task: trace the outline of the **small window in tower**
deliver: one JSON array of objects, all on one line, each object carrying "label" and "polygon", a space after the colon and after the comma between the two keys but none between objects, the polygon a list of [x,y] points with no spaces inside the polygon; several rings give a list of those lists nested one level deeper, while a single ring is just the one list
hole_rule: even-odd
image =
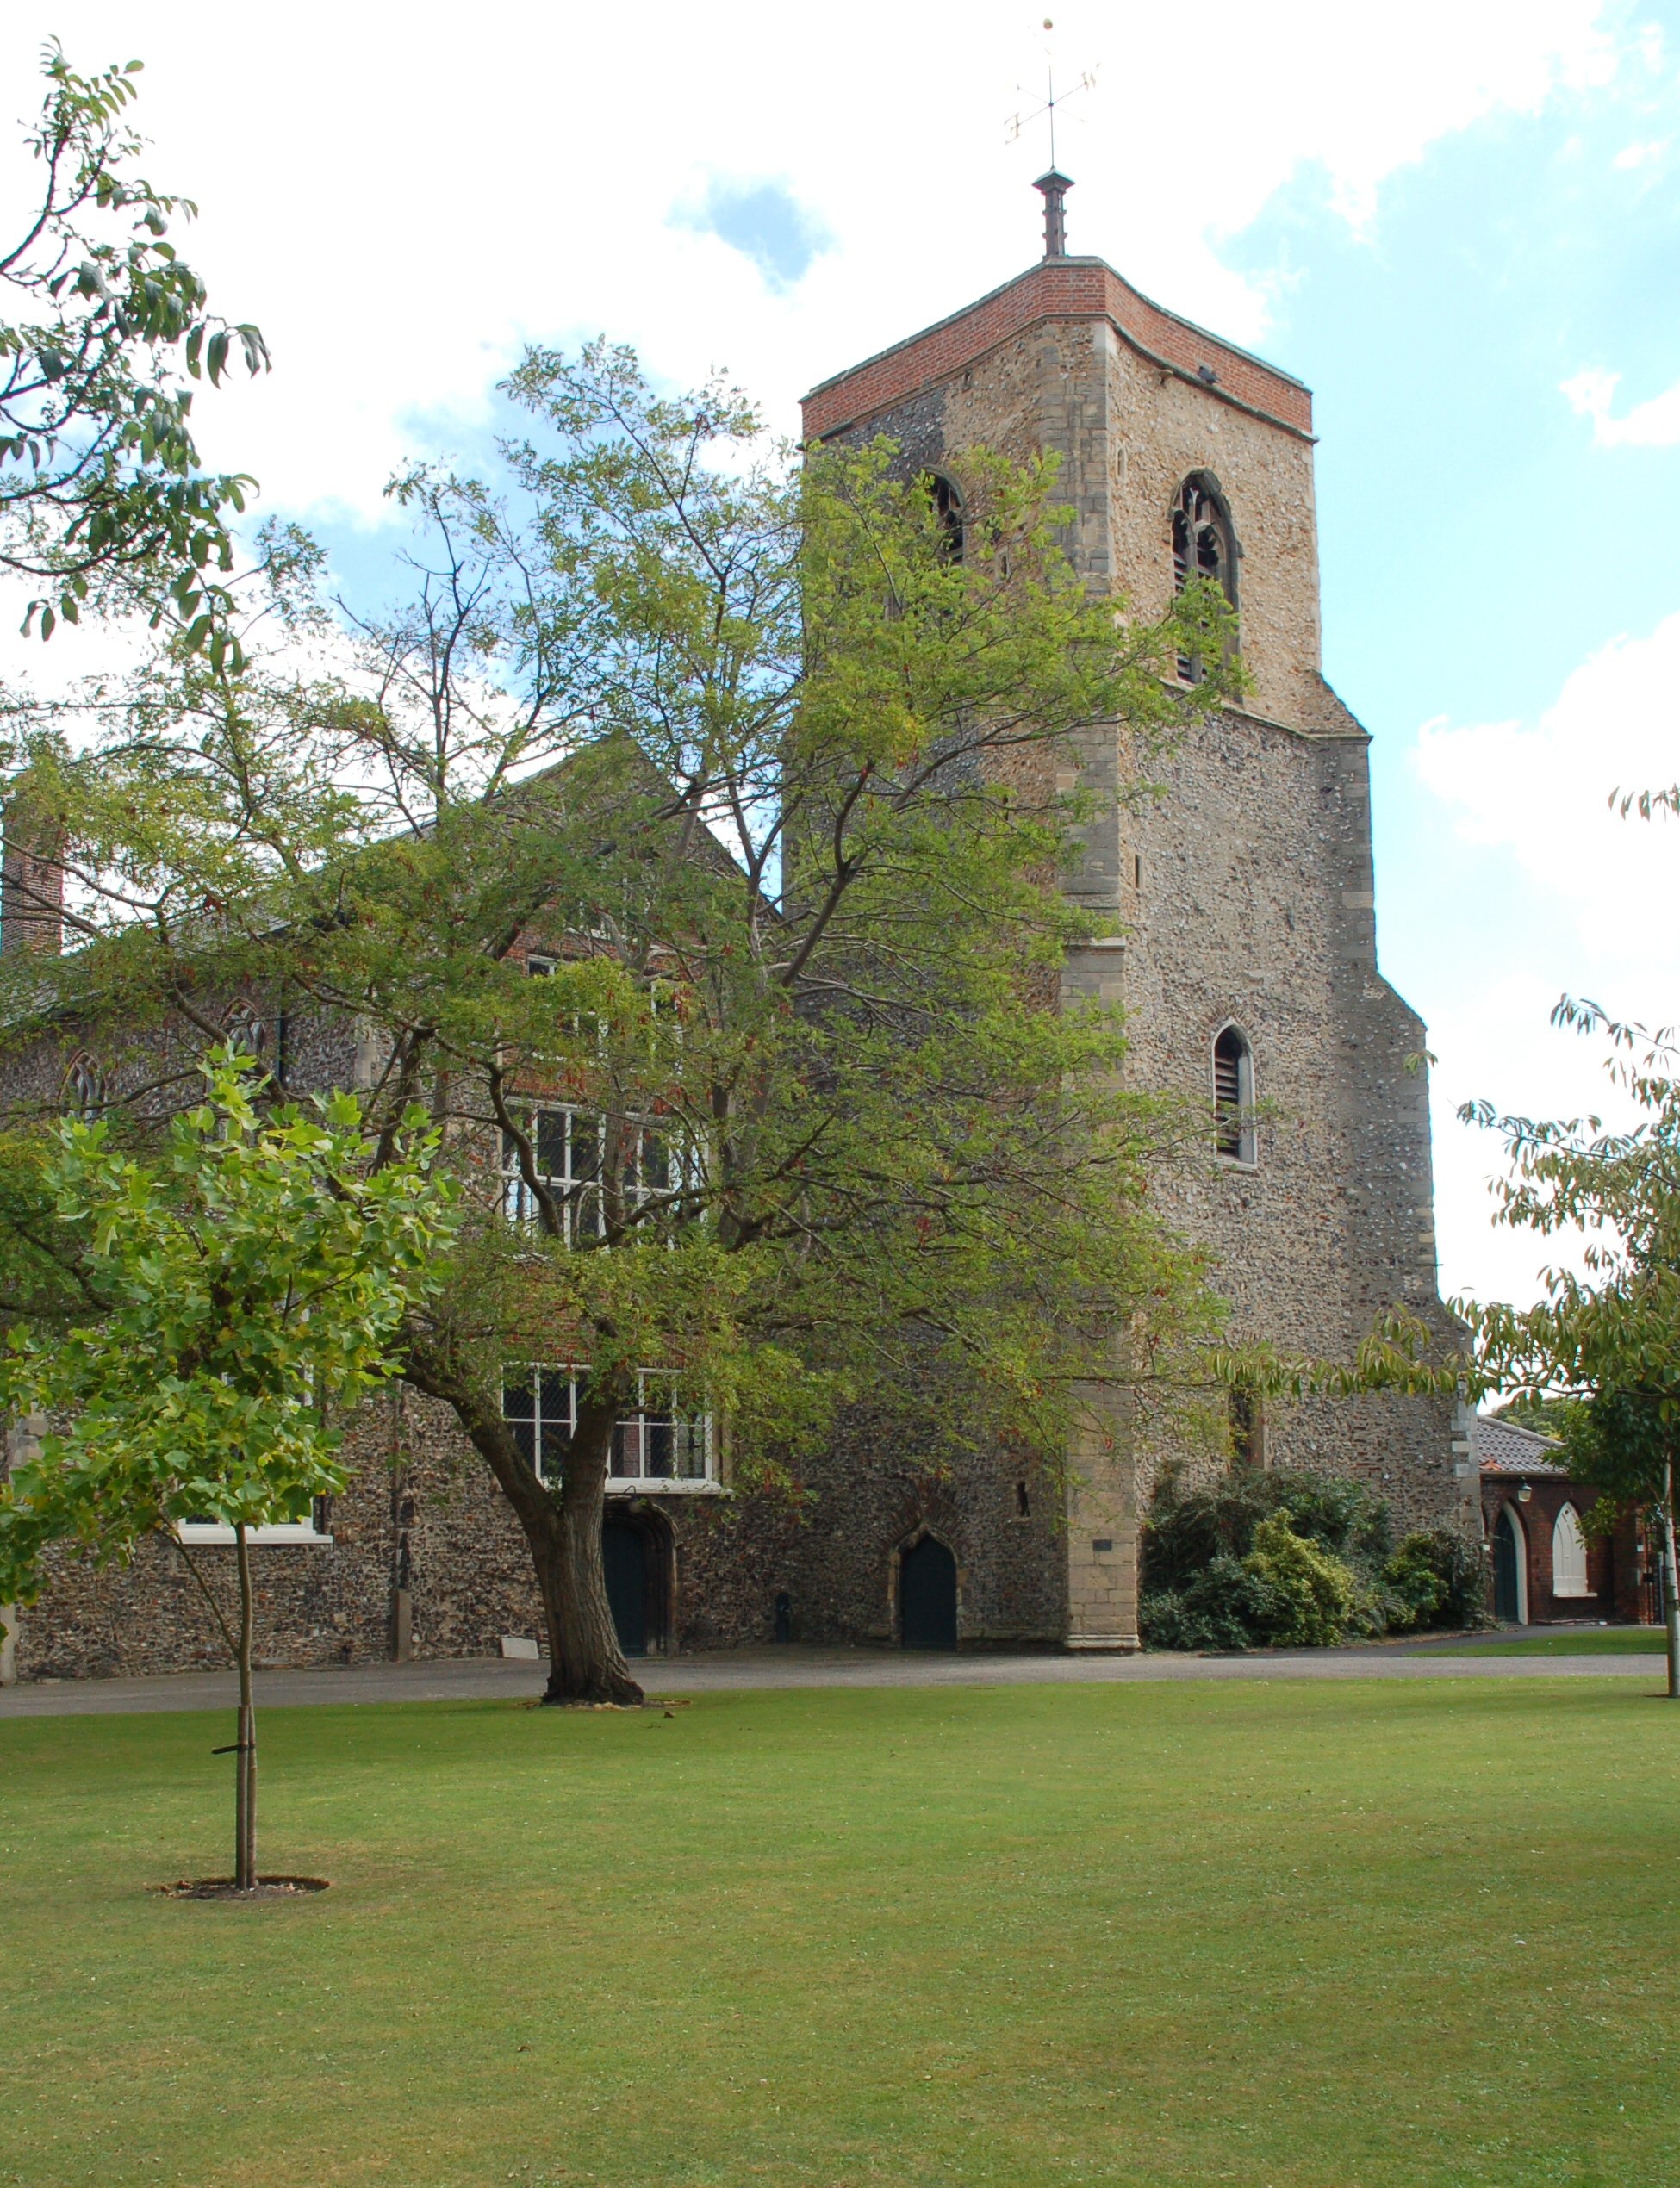
[{"label": "small window in tower", "polygon": [[260,1062],[264,1060],[269,1042],[269,1031],[264,1019],[248,1001],[241,999],[235,1002],[228,1010],[223,1022],[227,1046],[235,1053]]},{"label": "small window in tower", "polygon": [[110,1102],[107,1078],[90,1054],[84,1050],[75,1056],[67,1071],[62,1095],[62,1107],[67,1115],[89,1123],[97,1122]]},{"label": "small window in tower", "polygon": [[[1192,474],[1180,488],[1171,518],[1175,593],[1182,593],[1193,578],[1217,583],[1234,608],[1237,603],[1236,578],[1237,548],[1228,506],[1216,482],[1207,474]],[[1180,655],[1177,664],[1181,679],[1191,683],[1200,681],[1204,670],[1198,659]]]},{"label": "small window in tower", "polygon": [[1229,1425],[1234,1464],[1246,1467],[1259,1467],[1262,1463],[1261,1417],[1260,1400],[1251,1387],[1240,1383],[1232,1385],[1229,1392]]},{"label": "small window in tower", "polygon": [[1030,1501],[1028,1483],[1024,1480],[1016,1482],[1016,1510],[1017,1518],[1025,1519],[1030,1516]]},{"label": "small window in tower", "polygon": [[1257,1159],[1254,1122],[1254,1079],[1252,1051],[1246,1035],[1235,1024],[1228,1024],[1220,1029],[1213,1045],[1213,1078],[1216,1150],[1223,1159],[1250,1165]]},{"label": "small window in tower", "polygon": [[944,555],[951,563],[961,563],[964,556],[964,519],[961,495],[955,484],[942,474],[929,474],[927,483],[936,519],[941,531]]},{"label": "small window in tower", "polygon": [[1141,891],[1142,884],[1142,861],[1141,853],[1135,853],[1133,860],[1134,872],[1134,887]]}]

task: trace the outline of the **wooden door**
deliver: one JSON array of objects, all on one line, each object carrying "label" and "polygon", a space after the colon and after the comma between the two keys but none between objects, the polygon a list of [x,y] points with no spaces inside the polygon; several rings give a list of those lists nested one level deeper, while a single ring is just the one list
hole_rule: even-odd
[{"label": "wooden door", "polygon": [[927,1536],[900,1554],[899,1600],[902,1645],[907,1649],[955,1650],[957,1644],[957,1591],[955,1560],[950,1550],[933,1538]]},{"label": "wooden door", "polygon": [[626,1657],[644,1656],[648,1650],[647,1602],[649,1588],[647,1537],[641,1528],[609,1519],[603,1528],[603,1559],[608,1601],[621,1649]]},{"label": "wooden door", "polygon": [[1494,1547],[1494,1614],[1500,1622],[1521,1623],[1521,1599],[1518,1562],[1521,1551],[1515,1522],[1509,1508],[1502,1508],[1495,1531]]}]

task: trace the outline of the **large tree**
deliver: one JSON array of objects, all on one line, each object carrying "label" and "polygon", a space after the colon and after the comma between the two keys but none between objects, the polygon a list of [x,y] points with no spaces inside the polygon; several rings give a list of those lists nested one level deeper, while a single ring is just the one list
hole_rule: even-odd
[{"label": "large tree", "polygon": [[[778,451],[728,386],[667,401],[624,351],[597,345],[579,360],[532,352],[509,384],[531,432],[505,449],[506,490],[420,472],[397,489],[419,521],[412,604],[388,620],[326,616],[306,544],[271,535],[252,616],[281,613],[294,650],[240,662],[165,652],[116,705],[95,697],[74,739],[64,715],[16,718],[17,750],[65,834],[78,950],[11,976],[12,1043],[37,1040],[54,1013],[112,1028],[171,1015],[215,1034],[209,998],[252,980],[361,1032],[377,1117],[422,1104],[441,1128],[474,1207],[444,1292],[406,1322],[400,1353],[408,1382],[448,1405],[504,1493],[529,1543],[551,1636],[550,1699],[635,1699],[604,1594],[600,1533],[613,1439],[658,1371],[671,1436],[694,1449],[725,1422],[737,1482],[772,1478],[853,1399],[918,1423],[924,1446],[955,1466],[1002,1437],[1061,1462],[1080,1409],[1167,1384],[1214,1315],[1201,1259],[1167,1237],[1148,1204],[1152,1165],[1207,1120],[1123,1086],[1118,1015],[1060,1004],[1063,956],[1098,924],[1062,889],[1099,801],[1080,780],[1087,731],[1131,755],[1118,796],[1148,796],[1149,762],[1192,710],[1216,709],[1240,681],[1223,595],[1198,583],[1158,622],[1087,593],[1061,552],[1054,464],[968,457],[962,532],[888,444]],[[566,1415],[542,1449],[505,1393],[538,1364],[560,1377]],[[1187,693],[1173,666],[1185,654],[1220,665]]]},{"label": "large tree", "polygon": [[128,124],[141,65],[137,60],[86,78],[75,72],[54,40],[42,59],[47,90],[40,121],[26,144],[37,165],[34,199],[10,243],[0,243],[0,570],[25,583],[24,623],[49,637],[60,618],[75,622],[114,580],[128,606],[136,583],[171,596],[180,631],[196,646],[227,646],[226,594],[217,578],[234,567],[227,517],[243,510],[250,479],[203,471],[190,426],[193,380],[220,381],[234,357],[254,374],[268,362],[262,336],[253,325],[232,326],[209,313],[206,288],[171,237],[196,211],[190,199],[157,189],[135,166],[145,144]]}]

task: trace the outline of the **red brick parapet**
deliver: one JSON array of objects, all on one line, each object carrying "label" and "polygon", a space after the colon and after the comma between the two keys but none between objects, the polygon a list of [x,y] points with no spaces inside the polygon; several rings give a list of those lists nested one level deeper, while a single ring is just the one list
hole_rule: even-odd
[{"label": "red brick parapet", "polygon": [[1042,321],[1106,319],[1133,348],[1170,370],[1206,384],[1204,367],[1217,376],[1209,390],[1306,438],[1312,434],[1311,395],[1301,382],[1151,302],[1098,258],[1071,258],[1043,261],[968,308],[818,385],[803,401],[805,438],[819,439],[888,409],[912,394],[959,372],[1004,342]]}]

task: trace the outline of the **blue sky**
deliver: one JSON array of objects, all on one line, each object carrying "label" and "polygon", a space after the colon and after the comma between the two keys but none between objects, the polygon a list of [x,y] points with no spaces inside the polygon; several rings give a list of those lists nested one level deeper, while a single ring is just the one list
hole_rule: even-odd
[{"label": "blue sky", "polygon": [[[1673,841],[1605,811],[1608,791],[1680,774],[1680,569],[1666,526],[1680,435],[1680,0],[1414,0],[1405,11],[1349,9],[1343,0],[1217,0],[1171,12],[1075,0],[1046,40],[1041,10],[983,0],[855,0],[843,27],[769,0],[646,0],[632,17],[569,1],[495,0],[469,20],[431,0],[293,1],[283,39],[265,17],[80,1],[72,15],[19,0],[0,24],[0,78],[19,116],[33,107],[35,50],[57,30],[82,65],[142,54],[153,171],[203,203],[191,248],[227,310],[262,322],[277,358],[271,378],[206,407],[208,453],[260,476],[265,507],[314,524],[358,590],[380,586],[401,535],[379,489],[405,458],[480,454],[495,430],[495,384],[526,339],[569,344],[606,330],[677,384],[725,364],[789,431],[805,386],[993,287],[1036,256],[1040,127],[1010,142],[1006,118],[1032,101],[1052,44],[1065,80],[1094,65],[1097,88],[1067,108],[1057,157],[1072,176],[1070,247],[1103,255],[1154,297],[1300,373],[1316,393],[1327,672],[1374,737],[1380,947],[1388,974],[1428,1017],[1435,1053],[1438,1206],[1446,1284],[1517,1296],[1532,1290],[1537,1257],[1527,1240],[1490,1230],[1483,1184],[1491,1150],[1452,1114],[1470,1094],[1545,1113],[1594,1098],[1592,1057],[1545,1019],[1565,988],[1636,1016],[1680,1016]],[[0,210],[21,178],[0,171]]]}]

